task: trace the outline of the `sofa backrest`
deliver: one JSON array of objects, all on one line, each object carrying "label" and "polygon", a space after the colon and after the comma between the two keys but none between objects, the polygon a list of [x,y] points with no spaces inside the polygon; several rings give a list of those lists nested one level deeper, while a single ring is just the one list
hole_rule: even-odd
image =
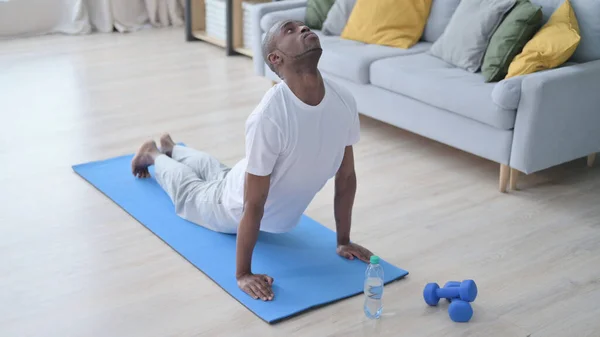
[{"label": "sofa backrest", "polygon": [[461,0],[433,0],[429,16],[423,33],[422,40],[433,43],[441,36],[444,31]]},{"label": "sofa backrest", "polygon": [[[570,0],[579,24],[580,28],[581,41],[571,60],[578,63],[600,60],[600,0]],[[544,15],[544,24],[552,14],[565,0],[531,0],[532,3],[542,6],[542,10]]]}]

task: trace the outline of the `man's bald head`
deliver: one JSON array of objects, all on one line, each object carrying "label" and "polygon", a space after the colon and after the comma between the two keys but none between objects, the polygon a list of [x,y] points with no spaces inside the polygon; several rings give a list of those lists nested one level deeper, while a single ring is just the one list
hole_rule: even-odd
[{"label": "man's bald head", "polygon": [[262,42],[262,54],[264,60],[272,71],[282,78],[282,67],[316,68],[320,56],[322,52],[318,36],[309,29],[304,23],[294,20],[277,21],[266,33],[265,37]]},{"label": "man's bald head", "polygon": [[279,76],[273,64],[269,61],[268,57],[275,49],[275,36],[281,29],[282,25],[286,23],[286,21],[278,21],[268,30],[262,43],[262,55],[264,60],[272,71],[276,73]]}]

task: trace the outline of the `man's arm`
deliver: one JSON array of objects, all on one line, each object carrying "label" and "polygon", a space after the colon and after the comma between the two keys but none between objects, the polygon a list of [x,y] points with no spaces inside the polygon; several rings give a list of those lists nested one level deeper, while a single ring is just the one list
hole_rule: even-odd
[{"label": "man's arm", "polygon": [[262,219],[270,185],[270,175],[264,176],[259,176],[246,173],[244,200],[244,210],[237,234],[236,251],[236,277],[239,287],[255,299],[260,298],[264,300],[269,300],[273,298],[271,286],[273,282],[272,278],[266,275],[253,275],[251,265],[253,251],[255,247],[260,229],[260,224]]},{"label": "man's arm", "polygon": [[267,199],[270,183],[270,176],[258,176],[246,173],[244,200],[244,209],[237,235],[236,260],[236,278],[246,275],[251,274],[251,262],[253,250],[256,243],[260,228],[260,224],[263,216],[265,203]]},{"label": "man's arm", "polygon": [[236,247],[236,278],[239,287],[255,299],[260,298],[264,300],[269,300],[273,298],[272,287],[273,279],[266,275],[253,275],[251,265],[252,257],[260,229],[260,224],[263,218],[264,210],[270,187],[270,178],[284,145],[284,140],[281,128],[264,112],[269,110],[264,110],[250,115],[246,123],[246,155],[247,161],[244,188],[243,214],[238,229]]},{"label": "man's arm", "polygon": [[368,262],[372,254],[369,250],[359,245],[350,242],[350,237],[352,210],[356,193],[357,181],[354,164],[353,147],[348,145],[345,149],[344,157],[336,175],[335,182],[334,211],[335,215],[337,238],[337,250],[338,254],[349,259],[356,257],[363,261]]},{"label": "man's arm", "polygon": [[351,218],[353,205],[356,192],[357,181],[355,172],[353,150],[352,146],[346,146],[344,156],[341,165],[336,174],[335,184],[334,208],[337,236],[337,245],[348,245],[350,241]]}]

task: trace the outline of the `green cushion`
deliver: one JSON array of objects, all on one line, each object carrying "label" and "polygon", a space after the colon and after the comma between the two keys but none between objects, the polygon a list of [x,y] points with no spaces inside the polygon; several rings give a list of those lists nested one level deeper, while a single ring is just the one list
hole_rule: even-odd
[{"label": "green cushion", "polygon": [[310,28],[316,30],[321,30],[323,23],[325,20],[329,11],[334,4],[335,0],[308,0],[307,5],[305,19],[305,24]]},{"label": "green cushion", "polygon": [[528,0],[519,0],[512,10],[510,11],[494,33],[487,48],[482,65],[482,72],[486,82],[496,82],[505,78],[507,74],[509,66],[515,56],[521,52],[525,45],[535,34],[541,28],[543,17],[541,7],[534,5]]}]

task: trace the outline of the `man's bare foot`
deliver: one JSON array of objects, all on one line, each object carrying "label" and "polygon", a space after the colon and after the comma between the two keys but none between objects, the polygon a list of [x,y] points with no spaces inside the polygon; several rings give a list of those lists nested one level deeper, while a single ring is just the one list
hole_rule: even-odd
[{"label": "man's bare foot", "polygon": [[148,169],[149,166],[153,165],[156,157],[161,154],[155,142],[153,141],[147,141],[141,146],[136,154],[133,159],[131,164],[132,170],[133,175],[139,178],[147,178],[151,176]]},{"label": "man's bare foot", "polygon": [[161,152],[165,154],[170,157],[172,157],[172,152],[175,145],[176,145],[168,133],[166,133],[161,136],[160,141]]}]

